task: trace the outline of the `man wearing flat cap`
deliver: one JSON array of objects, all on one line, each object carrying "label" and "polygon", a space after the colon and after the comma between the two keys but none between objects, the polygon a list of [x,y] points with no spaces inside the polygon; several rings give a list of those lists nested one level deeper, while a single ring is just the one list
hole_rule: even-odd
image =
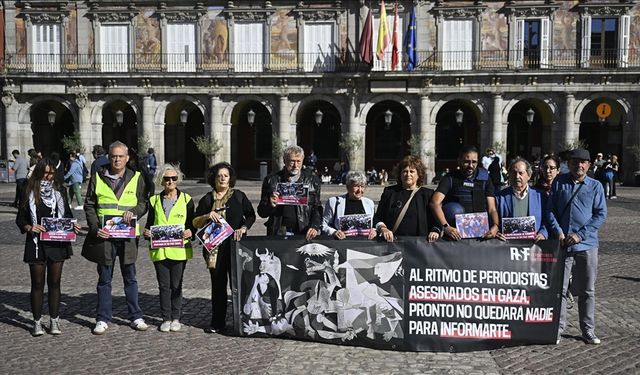
[{"label": "man wearing flat cap", "polygon": [[558,344],[565,328],[566,322],[566,314],[567,290],[571,273],[573,273],[573,288],[578,296],[578,303],[580,327],[584,341],[589,344],[600,344],[600,340],[595,333],[595,290],[598,262],[598,230],[605,221],[607,214],[607,210],[603,186],[599,181],[587,176],[591,158],[588,150],[582,149],[574,149],[568,153],[568,163],[569,173],[559,175],[554,181],[551,188],[549,221],[551,227],[550,232],[556,234],[566,252],[566,256],[562,299],[558,337]]}]

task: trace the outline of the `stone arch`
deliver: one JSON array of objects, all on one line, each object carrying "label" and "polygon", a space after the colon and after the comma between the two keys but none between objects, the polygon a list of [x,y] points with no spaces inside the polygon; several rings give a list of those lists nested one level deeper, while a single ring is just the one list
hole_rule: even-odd
[{"label": "stone arch", "polygon": [[338,101],[332,96],[320,94],[313,94],[303,98],[303,99],[297,102],[293,105],[289,114],[290,124],[298,124],[298,117],[300,113],[300,109],[305,107],[309,103],[317,101],[324,101],[330,103],[338,112],[340,116],[341,120],[343,124],[348,120],[348,112],[345,112],[344,104]]},{"label": "stone arch", "polygon": [[251,101],[255,101],[261,103],[268,110],[271,115],[272,119],[272,124],[277,123],[277,115],[275,110],[275,106],[271,100],[264,96],[254,95],[243,95],[239,98],[235,98],[234,100],[223,102],[224,103],[222,111],[222,123],[225,124],[232,125],[232,118],[236,105],[245,102]]},{"label": "stone arch", "polygon": [[118,100],[122,100],[130,106],[136,115],[136,119],[138,123],[142,124],[140,106],[137,100],[128,96],[124,95],[117,94],[115,95],[109,95],[103,96],[99,101],[93,102],[95,103],[91,112],[91,124],[102,124],[102,112],[103,108]]},{"label": "stone arch", "polygon": [[595,100],[599,98],[606,98],[611,99],[617,102],[624,110],[623,114],[626,122],[630,124],[633,123],[633,112],[631,109],[631,104],[627,98],[623,97],[618,94],[610,92],[603,92],[599,93],[594,93],[587,96],[579,101],[578,105],[575,106],[574,115],[577,123],[579,124],[582,113],[588,104]]},{"label": "stone arch", "polygon": [[156,106],[154,114],[154,125],[159,124],[165,125],[165,115],[167,106],[175,101],[182,100],[189,101],[199,109],[203,115],[206,120],[208,117],[208,112],[206,107],[202,101],[196,97],[191,95],[171,95],[160,102],[156,102]]},{"label": "stone arch", "polygon": [[432,107],[431,112],[429,115],[429,123],[435,125],[438,113],[442,108],[445,105],[450,101],[459,100],[467,102],[474,106],[471,107],[481,121],[478,125],[481,129],[484,124],[488,123],[488,119],[484,116],[488,116],[485,103],[481,98],[468,94],[450,94],[438,100]]},{"label": "stone arch", "polygon": [[550,97],[541,93],[522,93],[510,99],[504,103],[501,115],[501,120],[503,124],[507,123],[509,114],[510,112],[516,104],[523,100],[531,99],[535,99],[540,102],[545,103],[551,115],[551,125],[559,123],[559,112],[557,103],[554,97]]},{"label": "stone arch", "polygon": [[70,111],[72,115],[76,129],[78,129],[79,124],[78,119],[78,113],[71,101],[63,97],[55,95],[42,95],[35,98],[32,102],[22,103],[18,115],[18,119],[19,123],[31,123],[31,109],[35,106],[47,101],[54,101],[60,104]]},{"label": "stone arch", "polygon": [[366,125],[366,120],[370,110],[377,104],[384,101],[393,101],[402,105],[408,111],[410,118],[410,123],[414,126],[418,124],[419,119],[415,110],[413,110],[416,106],[411,99],[397,94],[382,94],[380,95],[373,95],[362,99],[366,104],[360,107],[360,111],[357,112],[357,117],[361,125]]}]

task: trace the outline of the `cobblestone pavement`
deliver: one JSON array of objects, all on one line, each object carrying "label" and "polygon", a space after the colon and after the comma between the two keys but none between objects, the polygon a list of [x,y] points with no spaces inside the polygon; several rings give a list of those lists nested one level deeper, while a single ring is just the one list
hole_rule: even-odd
[{"label": "cobblestone pavement", "polygon": [[[141,251],[137,264],[141,306],[151,327],[147,332],[136,332],[129,328],[121,278],[117,270],[114,275],[114,320],[104,336],[91,335],[95,319],[95,265],[80,257],[82,237],[74,247],[75,255],[65,263],[62,279],[61,335],[34,338],[29,335],[30,321],[28,268],[22,261],[24,239],[14,224],[16,210],[8,206],[13,196],[14,184],[0,184],[0,344],[0,374],[85,374],[89,373],[158,374],[174,373],[205,374],[245,373],[250,374],[314,373],[321,374],[398,374],[402,373],[449,374],[573,373],[590,374],[640,374],[640,255],[638,251],[640,240],[640,188],[618,187],[619,199],[609,201],[609,218],[601,232],[600,267],[597,288],[597,332],[603,342],[600,346],[588,346],[579,339],[576,308],[569,310],[568,318],[571,323],[560,345],[528,346],[467,353],[403,353],[289,340],[240,338],[202,332],[210,317],[210,283],[208,274],[199,256],[187,264],[184,283],[183,331],[167,334],[157,331],[160,320],[157,284],[153,267],[145,251]],[[253,202],[258,203],[260,183],[240,181],[236,187],[246,192]],[[208,190],[207,185],[185,182],[183,188],[198,199]],[[345,191],[343,186],[323,186],[323,199]],[[251,231],[252,236],[265,234],[263,220],[259,220]],[[381,187],[369,187],[366,195],[377,201],[381,192]],[[84,222],[84,213],[77,210],[80,224]]]}]

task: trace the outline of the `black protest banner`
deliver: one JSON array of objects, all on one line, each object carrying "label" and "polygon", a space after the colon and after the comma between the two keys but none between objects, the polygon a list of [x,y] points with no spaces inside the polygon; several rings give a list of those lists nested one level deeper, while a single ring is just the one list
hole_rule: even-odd
[{"label": "black protest banner", "polygon": [[458,351],[485,349],[512,345],[555,343],[558,329],[564,259],[558,241],[541,241],[536,244],[523,240],[503,242],[496,240],[487,241],[467,240],[427,244],[421,239],[404,240],[405,314],[406,342],[409,350]]},{"label": "black protest banner", "polygon": [[276,239],[264,237],[249,237],[237,243],[236,259],[232,267],[232,279],[234,294],[234,322],[236,335],[265,335],[394,350],[402,349],[404,329],[402,325],[404,304],[403,297],[402,255],[401,246],[363,239],[331,240],[306,243],[304,238]]},{"label": "black protest banner", "polygon": [[485,242],[470,240],[429,244],[422,238],[406,238],[392,243],[369,241],[365,239],[321,240],[308,243],[301,238],[250,237],[237,243],[236,257],[232,257],[232,281],[235,333],[241,336],[258,336],[292,338],[393,350],[432,351],[460,351],[532,343],[554,343],[558,322],[563,265],[557,241],[543,241],[534,246],[531,241]]}]

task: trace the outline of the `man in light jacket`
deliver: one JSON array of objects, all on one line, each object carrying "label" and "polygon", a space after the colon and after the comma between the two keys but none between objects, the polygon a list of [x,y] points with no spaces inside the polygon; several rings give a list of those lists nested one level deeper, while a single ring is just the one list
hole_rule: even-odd
[{"label": "man in light jacket", "polygon": [[64,181],[69,184],[69,203],[71,204],[74,196],[75,196],[77,204],[74,209],[77,210],[83,210],[83,206],[81,190],[81,185],[83,181],[83,168],[82,164],[75,153],[69,153],[69,168],[67,172],[64,176]]}]

